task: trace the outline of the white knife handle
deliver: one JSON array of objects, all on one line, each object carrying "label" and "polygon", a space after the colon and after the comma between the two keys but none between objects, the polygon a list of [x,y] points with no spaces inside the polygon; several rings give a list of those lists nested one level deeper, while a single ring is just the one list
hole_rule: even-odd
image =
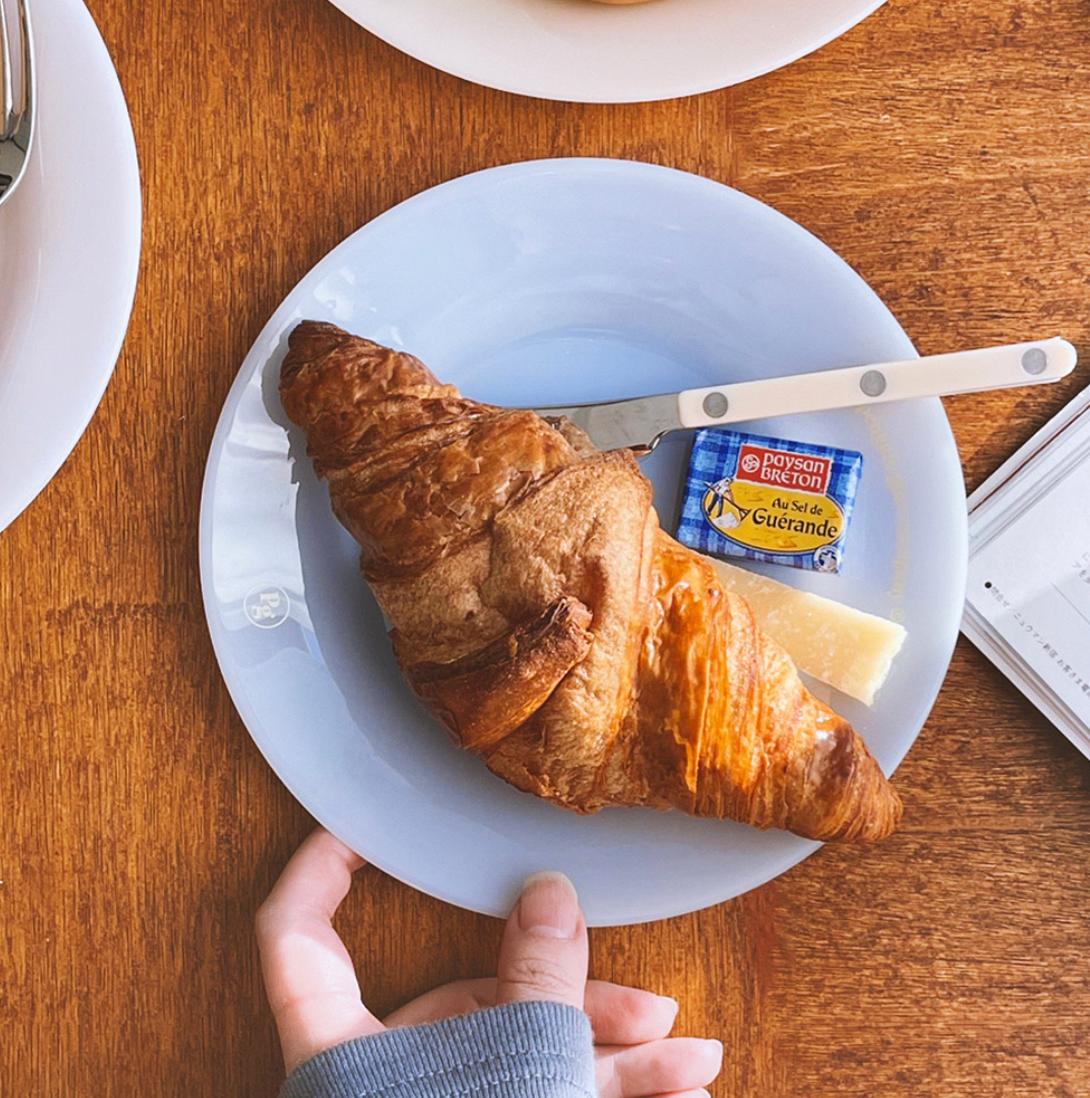
[{"label": "white knife handle", "polygon": [[681,425],[687,428],[715,426],[774,416],[837,409],[884,402],[1055,382],[1069,374],[1078,360],[1074,346],[1060,337],[1042,340],[899,361],[800,374],[684,391],[677,396]]}]

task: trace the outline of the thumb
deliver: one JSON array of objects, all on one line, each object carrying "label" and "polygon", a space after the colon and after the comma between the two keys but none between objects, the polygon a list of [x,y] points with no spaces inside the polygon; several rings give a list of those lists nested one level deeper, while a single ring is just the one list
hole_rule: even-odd
[{"label": "thumb", "polygon": [[500,949],[496,1003],[528,1001],[556,1001],[582,1009],[587,976],[588,958],[587,930],[574,887],[565,875],[550,872],[536,874],[528,878],[506,926]]}]

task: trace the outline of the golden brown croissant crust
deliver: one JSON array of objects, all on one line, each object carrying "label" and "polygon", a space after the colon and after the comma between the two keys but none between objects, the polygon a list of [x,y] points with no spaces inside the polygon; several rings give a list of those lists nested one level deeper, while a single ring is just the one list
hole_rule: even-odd
[{"label": "golden brown croissant crust", "polygon": [[395,654],[411,687],[464,746],[480,754],[493,771],[518,787],[583,813],[611,805],[645,805],[790,830],[815,839],[877,840],[892,832],[902,813],[899,799],[854,729],[808,692],[787,655],[759,631],[746,601],[722,588],[709,564],[659,529],[648,484],[629,452],[600,453],[566,421],[557,429],[535,414],[480,404],[439,383],[420,361],[323,323],[303,321],[291,334],[279,385],[284,409],[304,429],[317,472],[328,480],[333,511],[362,547],[362,569],[391,624]]}]

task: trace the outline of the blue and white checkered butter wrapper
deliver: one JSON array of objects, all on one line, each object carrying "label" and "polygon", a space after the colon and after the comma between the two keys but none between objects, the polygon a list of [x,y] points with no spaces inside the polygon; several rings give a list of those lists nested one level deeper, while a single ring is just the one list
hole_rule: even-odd
[{"label": "blue and white checkered butter wrapper", "polygon": [[677,532],[678,541],[694,549],[722,557],[736,557],[824,572],[839,572],[863,464],[862,455],[855,451],[718,429],[697,431],[692,449],[683,504]]}]

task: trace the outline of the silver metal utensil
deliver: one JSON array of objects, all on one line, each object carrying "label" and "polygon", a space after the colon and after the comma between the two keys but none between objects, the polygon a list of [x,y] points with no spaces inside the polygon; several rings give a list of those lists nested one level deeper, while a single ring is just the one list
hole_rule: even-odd
[{"label": "silver metal utensil", "polygon": [[639,457],[650,453],[665,435],[674,430],[718,426],[767,417],[852,407],[905,399],[955,394],[1055,382],[1070,373],[1078,361],[1074,346],[1062,338],[1053,339],[778,377],[604,403],[532,408],[545,419],[566,418],[582,429],[601,450],[631,448]]},{"label": "silver metal utensil", "polygon": [[18,19],[13,21],[7,13],[4,0],[0,0],[0,206],[12,195],[23,177],[29,160],[35,130],[36,110],[35,68],[29,0],[17,0]]}]

